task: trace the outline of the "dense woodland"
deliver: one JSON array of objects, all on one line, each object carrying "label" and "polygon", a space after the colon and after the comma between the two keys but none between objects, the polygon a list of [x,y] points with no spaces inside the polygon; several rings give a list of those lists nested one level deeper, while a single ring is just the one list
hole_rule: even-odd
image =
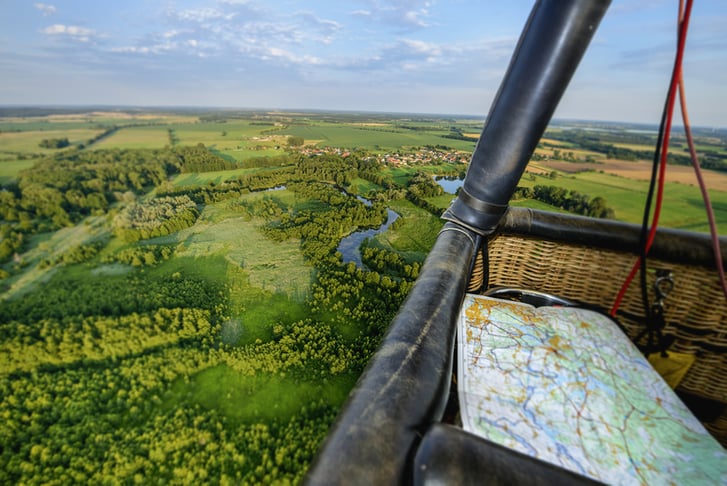
[{"label": "dense woodland", "polygon": [[[317,397],[279,415],[233,417],[177,391],[192,386],[202,373],[220,373],[248,383],[278,382],[289,387],[326,387],[328,380],[354,382],[418,274],[421,261],[407,261],[391,250],[367,245],[364,257],[368,268],[343,265],[335,247],[343,236],[355,230],[380,226],[386,219],[386,190],[369,206],[344,190],[355,177],[372,177],[379,171],[374,161],[357,157],[295,157],[269,161],[270,170],[217,184],[172,187],[167,178],[206,159],[198,145],[182,160],[177,148],[161,150],[103,150],[57,154],[21,174],[16,184],[0,192],[6,260],[22,250],[28,239],[56,229],[77,225],[87,216],[107,217],[109,232],[93,241],[68,248],[56,257],[38,262],[38,268],[66,267],[75,270],[51,274],[41,290],[0,302],[0,478],[2,483],[140,482],[150,480],[188,484],[202,481],[225,484],[299,482],[341,403]],[[203,207],[217,203],[255,222],[271,242],[297,241],[308,264],[316,270],[302,320],[288,315],[265,325],[267,338],[243,343],[240,315],[232,312],[224,270],[216,280],[170,266],[181,245],[159,244],[152,240],[193,225]],[[296,209],[271,196],[248,200],[242,197],[284,184],[306,207]],[[119,264],[134,270],[89,279],[93,268]],[[403,187],[388,192],[404,198],[408,189]],[[210,167],[220,162],[210,156]]]}]

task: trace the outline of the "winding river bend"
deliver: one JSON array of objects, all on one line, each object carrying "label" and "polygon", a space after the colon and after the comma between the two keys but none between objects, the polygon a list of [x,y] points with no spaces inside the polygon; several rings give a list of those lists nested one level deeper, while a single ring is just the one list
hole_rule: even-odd
[{"label": "winding river bend", "polygon": [[[363,264],[360,252],[360,246],[363,241],[385,231],[399,218],[399,214],[392,210],[387,208],[387,221],[377,228],[373,229],[363,230],[354,232],[342,239],[336,250],[342,254],[343,263],[346,264],[353,261],[361,270],[365,268]],[[371,201],[357,194],[355,198],[367,206],[372,206]],[[283,190],[287,188],[284,184],[267,189],[264,189],[263,192]],[[351,195],[342,190],[343,194]]]},{"label": "winding river bend", "polygon": [[354,262],[360,268],[364,268],[362,261],[359,247],[363,241],[387,230],[391,224],[398,219],[399,214],[392,210],[387,208],[387,221],[378,228],[359,231],[353,233],[342,239],[337,248],[342,255],[344,263]]}]

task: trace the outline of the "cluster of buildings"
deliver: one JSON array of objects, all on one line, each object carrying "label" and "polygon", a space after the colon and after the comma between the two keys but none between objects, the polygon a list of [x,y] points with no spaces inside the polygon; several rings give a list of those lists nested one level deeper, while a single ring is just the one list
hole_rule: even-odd
[{"label": "cluster of buildings", "polygon": [[310,156],[318,156],[326,154],[331,156],[331,154],[340,156],[344,158],[350,156],[351,152],[349,150],[340,148],[332,147],[324,147],[310,146],[306,145],[296,149],[299,153]]},{"label": "cluster of buildings", "polygon": [[[455,163],[468,164],[471,154],[463,151],[445,151],[436,149],[424,148],[416,151],[408,152],[397,151],[392,153],[372,154],[371,157],[375,157],[379,162],[384,164],[398,166],[428,165],[438,163]],[[304,155],[314,156],[328,154],[337,155],[344,158],[351,155],[351,151],[343,148],[327,147],[303,146],[297,150]]]},{"label": "cluster of buildings", "polygon": [[468,164],[471,154],[463,151],[445,151],[425,148],[427,149],[421,149],[415,152],[409,152],[403,153],[399,152],[383,154],[377,156],[379,162],[386,164],[399,166],[416,165],[428,165],[438,163]]}]

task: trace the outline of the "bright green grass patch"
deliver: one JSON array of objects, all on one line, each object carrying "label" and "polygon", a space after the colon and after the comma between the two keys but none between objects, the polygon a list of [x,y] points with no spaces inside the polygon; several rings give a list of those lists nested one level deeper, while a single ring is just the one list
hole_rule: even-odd
[{"label": "bright green grass patch", "polygon": [[223,255],[214,254],[208,255],[189,255],[185,252],[177,255],[173,258],[156,266],[139,268],[139,271],[144,273],[151,278],[156,278],[165,279],[174,273],[178,272],[186,276],[192,276],[213,282],[218,282],[223,283],[227,281],[228,262]]},{"label": "bright green grass patch", "polygon": [[264,342],[273,339],[272,328],[277,324],[291,324],[305,319],[310,316],[310,309],[305,303],[299,302],[283,294],[271,294],[254,287],[242,287],[235,297],[238,303],[245,304],[235,318],[240,322],[242,330],[240,340],[237,344],[243,345],[256,343],[258,339]]},{"label": "bright green grass patch", "polygon": [[302,296],[297,294],[275,293],[273,288],[264,289],[255,284],[256,270],[244,270],[230,263],[225,255],[219,254],[210,257],[198,256],[191,257],[179,256],[155,267],[142,269],[150,278],[164,279],[177,272],[187,276],[193,276],[207,280],[224,283],[226,287],[229,318],[240,326],[239,339],[234,344],[240,345],[253,344],[259,340],[264,342],[272,339],[273,335],[272,329],[274,325],[282,323],[292,323],[307,318],[309,312]]},{"label": "bright green grass patch", "polygon": [[124,149],[147,148],[163,148],[170,145],[168,131],[166,127],[152,126],[144,127],[126,127],[118,130],[109,136],[101,140],[92,146],[93,149],[123,148]]},{"label": "bright green grass patch", "polygon": [[389,178],[399,185],[405,186],[411,177],[416,171],[416,168],[408,168],[397,166],[389,166],[382,169],[382,173],[384,176]]},{"label": "bright green grass patch", "polygon": [[[643,210],[648,189],[648,182],[634,180],[612,175],[593,172],[577,174],[576,179],[561,178],[568,188],[593,196],[599,195],[607,200],[607,204],[615,210],[617,219],[635,223],[641,223],[643,215]],[[664,202],[660,222],[660,226],[689,229],[704,228],[699,231],[706,231],[706,217],[701,201],[701,196],[698,188],[686,185],[666,182],[664,193]],[[727,213],[718,209],[727,207],[727,193],[719,191],[711,191],[711,195],[717,214],[718,221],[727,223]]]},{"label": "bright green grass patch", "polygon": [[233,210],[225,209],[225,202],[206,206],[195,225],[172,235],[154,239],[148,242],[165,244],[176,243],[182,244],[182,252],[178,249],[177,256],[201,257],[215,255],[222,255],[227,263],[245,270],[249,275],[249,284],[273,294],[278,293],[285,294],[296,300],[303,300],[308,294],[313,273],[313,269],[305,262],[299,249],[299,241],[274,242],[265,237],[257,228],[262,222],[248,219]]},{"label": "bright green grass patch", "polygon": [[354,194],[366,196],[365,195],[372,191],[376,191],[381,189],[381,186],[370,182],[364,179],[356,178],[351,181],[348,191]]},{"label": "bright green grass patch", "polygon": [[291,208],[296,211],[307,210],[323,210],[327,207],[325,203],[317,200],[313,200],[300,196],[294,192],[286,189],[279,190],[257,191],[244,196],[244,201],[252,202],[264,199],[268,199],[273,201],[280,207]]},{"label": "bright green grass patch", "polygon": [[423,261],[434,244],[437,236],[443,225],[443,221],[424,210],[415,206],[407,200],[397,200],[390,203],[389,207],[401,215],[401,223],[397,222],[393,227],[375,237],[376,241],[397,251],[408,261]]},{"label": "bright green grass patch", "polygon": [[445,192],[441,195],[435,197],[427,198],[427,201],[442,209],[442,213],[449,205],[456,196]]},{"label": "bright green grass patch", "polygon": [[222,154],[232,158],[239,162],[243,162],[248,159],[262,157],[271,157],[286,154],[285,150],[281,148],[276,149],[275,146],[283,146],[279,143],[269,143],[261,145],[268,148],[261,149],[257,149],[245,147],[230,149],[225,149],[215,148]]},{"label": "bright green grass patch", "polygon": [[225,365],[218,365],[200,372],[186,380],[179,379],[174,383],[164,401],[163,407],[167,408],[199,405],[205,409],[217,411],[235,423],[254,423],[288,419],[308,403],[316,403],[323,399],[326,403],[337,407],[341,405],[355,383],[356,377],[349,375],[340,375],[322,380],[306,381],[261,373],[255,376],[248,376],[240,373]]},{"label": "bright green grass patch", "polygon": [[616,219],[629,222],[640,222],[643,205],[648,187],[646,182],[621,177],[613,175],[594,172],[587,172],[576,175],[559,176],[554,179],[547,177],[531,174],[520,181],[520,185],[530,187],[537,185],[551,185],[561,187],[594,197],[599,196],[605,198],[608,206],[614,209],[616,215]]},{"label": "bright green grass patch", "polygon": [[249,169],[239,168],[241,169],[196,173],[185,173],[175,176],[171,183],[175,186],[190,186],[205,185],[211,182],[218,184],[227,180],[236,178],[246,173],[249,173]]},{"label": "bright green grass patch", "polygon": [[175,176],[172,180],[173,186],[186,186],[205,185],[211,182],[218,183],[237,178],[241,175],[252,174],[279,169],[279,166],[274,166],[270,167],[248,168],[243,168],[219,171],[195,173],[186,173]]}]

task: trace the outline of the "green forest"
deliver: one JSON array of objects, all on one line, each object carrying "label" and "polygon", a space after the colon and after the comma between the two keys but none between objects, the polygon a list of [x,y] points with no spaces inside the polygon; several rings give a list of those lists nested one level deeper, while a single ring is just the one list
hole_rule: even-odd
[{"label": "green forest", "polygon": [[[434,176],[462,179],[482,121],[468,119],[320,113],[161,114],[150,117],[79,114],[77,119],[27,118],[0,119],[0,479],[1,484],[202,484],[299,484],[333,420],[419,274],[420,268],[442,225],[440,215],[455,195],[445,192]],[[538,166],[523,177],[513,204],[636,222],[647,183],[594,170],[556,170],[547,163],[594,164],[606,168],[605,157],[641,160],[648,137],[615,131],[597,138],[589,131],[553,129],[532,156]],[[696,188],[670,182],[664,205],[677,208],[663,219],[683,228],[703,227]],[[350,260],[338,246],[349,234],[381,228],[392,210],[398,219],[359,245],[361,266]],[[712,134],[702,139],[709,162],[719,170],[727,154],[724,142]],[[719,221],[725,221],[727,192],[714,191]],[[672,162],[684,163],[679,153]]]},{"label": "green forest", "polygon": [[[342,237],[356,230],[377,227],[385,221],[388,204],[408,204],[407,195],[419,186],[398,187],[392,182],[366,195],[372,199],[368,205],[349,191],[352,181],[363,181],[381,172],[378,164],[365,157],[308,157],[290,154],[283,165],[277,158],[267,170],[201,186],[176,186],[168,182],[190,162],[175,150],[105,150],[61,153],[36,163],[2,192],[5,287],[35,272],[38,280],[0,302],[0,416],[0,478],[3,483],[168,482],[258,483],[299,482],[340,406],[412,284],[431,240],[401,253],[391,246],[368,242],[364,257],[368,267],[344,264],[336,246]],[[240,230],[257,233],[257,243],[270,252],[293,243],[307,272],[304,288],[286,288],[285,282],[254,285],[257,268],[279,264],[234,257],[235,247],[203,249],[193,240],[197,229],[214,225],[211,235],[231,220],[240,222]],[[56,244],[50,236],[80,228],[82,234]],[[202,147],[194,147],[194,156],[200,161]],[[424,212],[418,219],[437,219]]]}]

